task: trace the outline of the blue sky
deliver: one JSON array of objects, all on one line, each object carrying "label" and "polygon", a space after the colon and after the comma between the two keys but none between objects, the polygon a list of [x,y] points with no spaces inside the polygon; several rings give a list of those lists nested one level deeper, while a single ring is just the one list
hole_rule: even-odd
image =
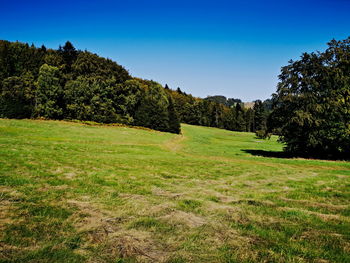
[{"label": "blue sky", "polygon": [[56,48],[68,39],[79,49],[85,49],[114,60],[128,69],[133,76],[156,80],[162,84],[167,83],[172,89],[179,87],[188,93],[202,97],[219,94],[248,101],[268,98],[276,89],[280,67],[286,65],[290,59],[298,59],[302,52],[321,51],[326,48],[326,43],[332,39],[344,39],[350,36],[350,0],[317,1],[313,0],[296,0],[292,1],[260,0],[232,1],[222,0],[203,1],[179,0],[147,0],[120,1],[116,0],[84,1],[32,1],[0,0],[0,39],[25,42]]}]

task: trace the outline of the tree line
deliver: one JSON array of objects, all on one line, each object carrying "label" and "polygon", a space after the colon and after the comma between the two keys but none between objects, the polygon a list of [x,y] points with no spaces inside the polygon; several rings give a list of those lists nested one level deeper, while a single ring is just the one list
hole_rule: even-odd
[{"label": "tree line", "polygon": [[121,66],[109,59],[106,59],[87,51],[76,50],[73,45],[69,42],[56,50],[48,49],[44,46],[37,48],[33,45],[16,42],[0,41],[0,117],[15,118],[77,119],[105,123],[121,123],[146,127],[158,130],[176,133],[180,133],[180,123],[175,111],[173,99],[159,83],[152,81],[134,78]]},{"label": "tree line", "polygon": [[76,50],[70,42],[55,50],[17,42],[0,41],[0,117],[19,118],[74,119],[108,123],[121,123],[146,127],[167,132],[180,133],[180,122],[190,124],[222,128],[235,131],[255,132],[258,137],[264,138],[273,133],[279,135],[279,139],[285,146],[285,151],[294,155],[309,157],[342,158],[350,158],[350,37],[341,41],[332,40],[328,45],[328,49],[323,52],[304,53],[298,61],[290,61],[287,66],[281,68],[277,90],[270,99],[264,101],[256,100],[253,107],[245,108],[241,100],[218,95],[205,98],[198,98],[184,92],[179,88],[173,90],[154,81],[132,77],[127,70],[115,62],[87,51]]},{"label": "tree line", "polygon": [[262,101],[256,101],[253,109],[245,109],[240,99],[227,99],[223,96],[215,96],[204,99],[194,97],[178,89],[172,91],[167,85],[163,88],[158,82],[132,77],[127,70],[112,60],[100,57],[90,52],[77,50],[69,41],[56,50],[48,49],[44,46],[37,48],[33,45],[16,42],[0,41],[0,117],[15,118],[78,119],[106,123],[121,123],[146,127],[158,130],[176,133],[180,133],[180,122],[191,124],[215,127],[238,131],[248,131],[265,130],[268,112]]},{"label": "tree line", "polygon": [[263,134],[265,134],[267,127],[267,122],[269,114],[271,110],[270,99],[263,102],[260,100],[255,100],[253,108],[245,108],[244,105],[240,99],[227,98],[224,96],[209,96],[204,99],[194,97],[191,95],[184,92],[179,88],[172,90],[166,84],[166,90],[173,98],[174,102],[174,106],[181,122],[189,124],[213,127],[221,128],[234,131],[242,131],[249,132],[264,131]]}]

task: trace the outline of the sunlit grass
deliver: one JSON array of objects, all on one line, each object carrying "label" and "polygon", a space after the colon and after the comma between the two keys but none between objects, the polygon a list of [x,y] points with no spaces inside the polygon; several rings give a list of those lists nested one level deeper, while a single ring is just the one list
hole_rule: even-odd
[{"label": "sunlit grass", "polygon": [[54,121],[12,120],[1,119],[0,124],[0,178],[1,190],[0,199],[1,251],[0,262],[250,262],[350,262],[350,163],[341,161],[274,158],[268,153],[281,151],[282,147],[273,136],[271,140],[259,140],[251,133],[239,133],[212,128],[182,125],[183,134],[179,135],[122,127],[96,126]]}]

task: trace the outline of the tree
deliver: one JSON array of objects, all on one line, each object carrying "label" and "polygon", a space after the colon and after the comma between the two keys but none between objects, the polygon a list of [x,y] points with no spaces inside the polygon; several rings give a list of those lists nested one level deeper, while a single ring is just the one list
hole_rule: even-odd
[{"label": "tree", "polygon": [[35,108],[35,115],[39,117],[49,118],[56,119],[61,119],[63,116],[63,90],[59,82],[59,68],[55,67],[45,64],[40,67],[39,76],[36,84],[37,86]]},{"label": "tree", "polygon": [[35,88],[33,75],[29,72],[19,77],[15,76],[6,78],[2,83],[0,90],[0,117],[15,118],[31,118],[34,106]]},{"label": "tree", "polygon": [[[61,119],[66,118],[71,119],[88,120],[105,123],[115,122],[129,124],[137,124],[164,131],[179,132],[180,126],[175,105],[171,96],[172,90],[163,88],[156,82],[133,78],[129,75],[128,71],[114,61],[100,57],[87,51],[83,52],[76,50],[69,41],[57,50],[47,49],[43,46],[39,48],[24,43],[4,41],[0,40],[0,117],[20,118],[37,117],[42,117],[50,119]],[[188,98],[185,94],[180,95]]]},{"label": "tree", "polygon": [[11,59],[10,49],[11,47],[11,43],[7,41],[0,40],[0,82],[4,79],[12,75],[10,71]]},{"label": "tree", "polygon": [[244,110],[239,103],[237,103],[235,109],[235,130],[240,131],[245,131],[246,129],[246,122],[244,116]]},{"label": "tree", "polygon": [[246,124],[246,131],[249,132],[254,132],[255,130],[255,128],[254,113],[253,109],[249,108],[250,109],[247,109],[245,114]]},{"label": "tree", "polygon": [[45,54],[44,59],[44,63],[50,66],[52,66],[60,68],[64,63],[63,59],[56,51],[52,50],[48,50]]},{"label": "tree", "polygon": [[169,123],[169,130],[170,132],[179,134],[180,132],[180,124],[177,112],[175,111],[174,104],[173,100],[171,96],[168,96],[168,105]]},{"label": "tree", "polygon": [[66,66],[65,70],[66,72],[70,72],[71,71],[71,67],[74,62],[77,58],[78,52],[70,41],[67,41],[64,46],[59,48],[58,53],[61,55]]},{"label": "tree", "polygon": [[239,99],[232,98],[228,98],[227,101],[227,106],[232,107],[236,105],[237,103],[242,104],[242,101]]},{"label": "tree", "polygon": [[285,150],[297,155],[333,158],[345,158],[350,156],[350,37],[342,41],[332,41],[328,44],[328,48],[325,52],[311,53],[312,54],[304,53],[299,61],[290,61],[288,65],[282,68],[279,77],[280,81],[278,85],[277,92],[273,96],[273,111],[271,115],[271,120],[272,128],[279,128],[280,140],[286,145]]},{"label": "tree", "polygon": [[129,80],[122,84],[117,84],[114,79],[107,79],[100,77],[91,76],[91,77],[80,76],[75,80],[71,80],[66,83],[64,94],[67,110],[65,116],[71,119],[88,120],[105,123],[119,123],[132,124],[134,120],[135,111],[140,99],[141,88],[139,82],[135,80]]},{"label": "tree", "polygon": [[152,81],[148,81],[144,83],[148,84],[144,89],[140,104],[136,111],[134,125],[142,126],[162,131],[169,131],[169,119],[168,106],[169,104],[167,95],[161,85]]},{"label": "tree", "polygon": [[122,83],[131,78],[127,70],[126,70],[121,66],[111,60],[100,57],[87,51],[79,53],[76,60],[72,66],[72,72],[75,77],[82,76],[99,76],[107,78],[114,78],[117,83]]},{"label": "tree", "polygon": [[264,106],[261,100],[256,100],[254,103],[253,109],[254,113],[254,127],[253,131],[264,131],[267,129],[266,124],[266,114]]},{"label": "tree", "polygon": [[217,95],[213,96],[208,96],[204,99],[207,100],[218,103],[225,105],[227,105],[227,98],[224,96],[220,95]]}]

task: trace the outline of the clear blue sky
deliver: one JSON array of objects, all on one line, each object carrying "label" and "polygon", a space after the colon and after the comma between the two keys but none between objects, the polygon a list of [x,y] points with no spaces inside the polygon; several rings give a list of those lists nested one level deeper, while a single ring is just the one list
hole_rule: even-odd
[{"label": "clear blue sky", "polygon": [[267,98],[275,91],[280,67],[287,64],[290,59],[296,59],[305,51],[325,50],[327,42],[333,38],[344,39],[350,35],[350,0],[295,0],[291,1],[275,0],[245,0],[240,1],[214,0],[210,1],[172,0],[146,0],[120,1],[116,0],[82,1],[32,1],[0,0],[0,39],[25,42],[56,48],[68,39],[79,49],[85,49],[110,58],[123,65],[134,76],[155,80],[163,84],[167,83],[171,88],[179,87],[183,90],[196,96],[204,97],[219,94],[248,101]]}]

